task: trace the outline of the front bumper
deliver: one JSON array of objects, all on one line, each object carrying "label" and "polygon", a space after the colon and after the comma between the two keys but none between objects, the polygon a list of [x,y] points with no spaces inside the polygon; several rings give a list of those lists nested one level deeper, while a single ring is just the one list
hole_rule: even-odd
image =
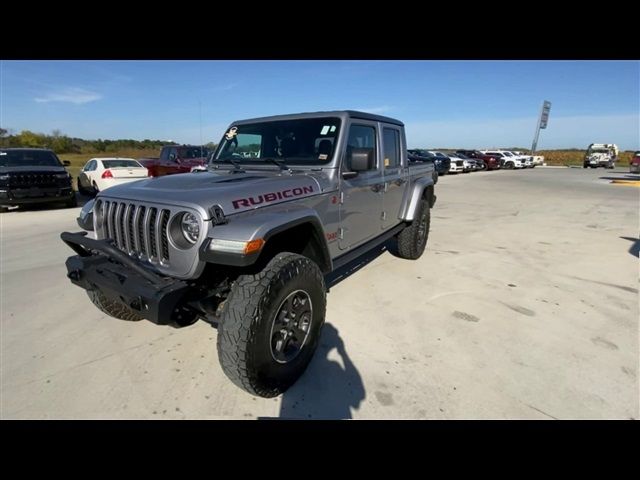
[{"label": "front bumper", "polygon": [[86,232],[78,233],[62,232],[61,239],[78,254],[67,259],[66,264],[68,272],[67,276],[73,284],[90,291],[99,291],[109,299],[126,305],[141,316],[155,323],[164,325],[172,323],[172,316],[174,312],[183,301],[190,288],[187,282],[160,275],[147,268],[140,262],[122,252],[106,240],[96,240],[86,237]]},{"label": "front bumper", "polygon": [[14,189],[8,188],[0,188],[0,205],[18,205],[57,202],[67,201],[72,198],[75,194],[71,186],[67,187],[39,187]]}]

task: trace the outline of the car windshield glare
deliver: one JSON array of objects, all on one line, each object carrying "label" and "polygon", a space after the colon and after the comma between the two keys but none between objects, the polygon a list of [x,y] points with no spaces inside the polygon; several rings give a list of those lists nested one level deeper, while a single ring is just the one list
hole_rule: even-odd
[{"label": "car windshield glare", "polygon": [[320,165],[330,163],[335,151],[336,142],[340,131],[341,123],[340,118],[328,117],[320,117],[273,121],[268,121],[236,125],[229,128],[211,160],[213,164],[223,163],[264,164],[273,165],[275,160],[280,160],[288,165]]}]

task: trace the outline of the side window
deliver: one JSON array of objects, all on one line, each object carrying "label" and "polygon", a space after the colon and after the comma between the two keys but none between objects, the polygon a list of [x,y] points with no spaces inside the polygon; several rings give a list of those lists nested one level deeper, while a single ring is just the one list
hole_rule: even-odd
[{"label": "side window", "polygon": [[86,171],[94,171],[96,168],[97,164],[95,160],[92,160],[86,165],[85,170]]},{"label": "side window", "polygon": [[170,149],[168,148],[162,148],[160,156],[160,160],[162,161],[166,161],[168,160],[169,152]]},{"label": "side window", "polygon": [[383,128],[384,163],[385,168],[397,168],[400,164],[399,136],[399,132],[397,130],[389,128]]},{"label": "side window", "polygon": [[178,157],[177,156],[177,148],[173,147],[169,149],[169,151],[168,160],[172,162],[176,162]]},{"label": "side window", "polygon": [[363,153],[367,153],[372,156],[375,170],[376,160],[376,133],[374,127],[354,124],[350,126],[346,155],[346,168],[351,171],[351,158],[354,150]]}]

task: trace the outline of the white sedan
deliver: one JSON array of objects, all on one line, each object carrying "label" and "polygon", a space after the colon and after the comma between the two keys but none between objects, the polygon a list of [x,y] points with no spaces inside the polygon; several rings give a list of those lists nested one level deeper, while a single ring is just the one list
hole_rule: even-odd
[{"label": "white sedan", "polygon": [[80,172],[78,178],[78,191],[83,194],[95,194],[112,186],[139,180],[143,179],[148,177],[148,170],[137,161],[130,158],[93,158],[88,161]]}]

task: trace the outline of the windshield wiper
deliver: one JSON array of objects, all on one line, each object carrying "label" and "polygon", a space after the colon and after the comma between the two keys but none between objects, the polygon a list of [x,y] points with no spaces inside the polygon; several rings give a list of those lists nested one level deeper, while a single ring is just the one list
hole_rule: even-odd
[{"label": "windshield wiper", "polygon": [[274,158],[268,157],[264,157],[263,160],[266,161],[276,164],[282,170],[292,170],[282,161]]},{"label": "windshield wiper", "polygon": [[[234,167],[234,172],[240,172],[244,173],[245,171],[242,167],[241,163],[236,160],[232,158],[225,158],[221,161],[226,163],[231,163]],[[213,164],[214,163],[218,164],[221,160],[217,160],[214,160]],[[215,165],[215,168],[218,169],[220,165]]]}]

